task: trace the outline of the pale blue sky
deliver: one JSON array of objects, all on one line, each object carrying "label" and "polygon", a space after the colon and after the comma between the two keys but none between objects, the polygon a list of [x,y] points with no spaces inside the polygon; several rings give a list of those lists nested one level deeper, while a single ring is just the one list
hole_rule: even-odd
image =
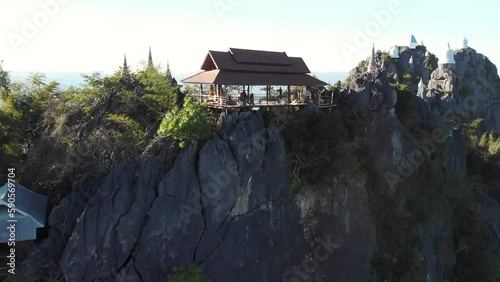
[{"label": "pale blue sky", "polygon": [[[96,71],[111,72],[121,66],[124,52],[131,66],[136,67],[147,58],[148,45],[152,46],[154,61],[165,66],[168,60],[174,73],[185,73],[198,71],[208,49],[226,51],[230,47],[282,51],[286,51],[290,56],[302,56],[312,71],[346,71],[370,55],[371,46],[374,42],[377,49],[387,50],[393,45],[408,45],[411,33],[439,57],[449,42],[454,49],[459,48],[463,35],[469,39],[469,45],[487,56],[495,63],[500,63],[498,48],[500,40],[496,35],[500,22],[495,2],[482,0],[470,2],[425,0],[418,1],[402,0],[350,1],[219,0],[168,1],[164,0],[123,1],[115,0],[40,0],[34,1],[0,0],[0,60],[4,60],[4,68],[14,71]],[[40,3],[57,3],[45,10]],[[366,34],[364,41],[356,43],[360,33]]]}]

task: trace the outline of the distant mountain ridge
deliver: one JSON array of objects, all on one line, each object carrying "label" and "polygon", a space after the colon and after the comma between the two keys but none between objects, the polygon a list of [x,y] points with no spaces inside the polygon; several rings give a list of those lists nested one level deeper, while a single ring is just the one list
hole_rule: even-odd
[{"label": "distant mountain ridge", "polygon": [[349,76],[349,72],[313,72],[312,74],[318,78],[319,79],[331,85],[335,84],[338,81],[343,81]]},{"label": "distant mountain ridge", "polygon": [[[75,87],[81,86],[79,85],[85,81],[82,75],[87,74],[91,74],[91,72],[40,72],[46,76],[46,82],[55,81],[60,82],[60,89],[67,89],[72,86],[77,86]],[[29,78],[30,74],[35,72],[19,71],[15,71],[13,72],[9,72],[12,81],[24,81]]]}]

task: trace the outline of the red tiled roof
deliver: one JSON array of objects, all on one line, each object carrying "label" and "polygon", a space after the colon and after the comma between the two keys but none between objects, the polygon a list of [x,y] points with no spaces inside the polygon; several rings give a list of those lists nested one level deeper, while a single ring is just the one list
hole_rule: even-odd
[{"label": "red tiled roof", "polygon": [[235,85],[280,85],[303,86],[311,86],[326,85],[327,83],[306,74],[267,73],[262,73],[240,72],[217,70],[211,70],[202,72],[182,80],[183,83],[200,84],[212,84]]},{"label": "red tiled roof", "polygon": [[[245,50],[246,51],[237,51],[236,53],[240,60],[242,60],[246,63],[240,63],[236,61],[236,57],[231,52],[211,51],[210,50],[203,64],[201,69],[206,70],[215,70],[213,69],[240,71],[259,72],[286,73],[310,73],[310,71],[302,59],[297,57],[288,57],[285,53]],[[274,54],[278,54],[286,56],[285,58]],[[266,63],[261,62],[268,59],[270,60]],[[284,59],[286,59],[287,64],[284,64]],[[235,49],[239,50],[243,49]]]},{"label": "red tiled roof", "polygon": [[275,52],[267,51],[251,50],[234,48],[230,48],[228,53],[231,53],[235,61],[235,62],[243,64],[252,64],[275,65],[288,66],[292,64],[291,63],[286,53],[284,52]]},{"label": "red tiled roof", "polygon": [[303,86],[326,85],[326,83],[308,75],[310,71],[301,57],[288,57],[285,52],[276,52],[253,50],[230,48],[229,52],[213,51],[209,51],[201,68],[204,72],[198,74],[182,80],[183,83],[217,84],[236,85],[298,85]]}]

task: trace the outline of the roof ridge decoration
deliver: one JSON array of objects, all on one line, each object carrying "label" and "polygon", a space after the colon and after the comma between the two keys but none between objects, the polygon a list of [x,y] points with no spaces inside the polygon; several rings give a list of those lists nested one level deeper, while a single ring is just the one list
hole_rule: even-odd
[{"label": "roof ridge decoration", "polygon": [[305,86],[322,85],[326,85],[326,83],[308,75],[311,72],[302,58],[298,57],[290,57],[284,52],[266,51],[234,48],[230,48],[227,52],[209,50],[209,51],[201,68],[202,72],[181,81],[184,83],[209,84],[259,85],[300,85]]},{"label": "roof ridge decoration", "polygon": [[265,51],[244,49],[230,48],[228,52],[209,50],[201,69],[207,71],[216,69],[223,70],[249,72],[272,73],[310,73],[309,69],[301,57],[290,57],[284,52]]},{"label": "roof ridge decoration", "polygon": [[286,52],[270,51],[258,50],[235,48],[229,48],[229,52],[232,56],[235,62],[241,64],[266,64],[273,65],[291,65],[290,59]]}]

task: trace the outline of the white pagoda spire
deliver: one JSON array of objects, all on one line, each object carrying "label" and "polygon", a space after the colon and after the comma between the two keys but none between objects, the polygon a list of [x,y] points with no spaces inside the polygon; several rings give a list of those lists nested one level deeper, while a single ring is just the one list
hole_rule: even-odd
[{"label": "white pagoda spire", "polygon": [[418,43],[415,37],[413,36],[415,35],[411,35],[411,39],[409,48],[411,49],[415,49],[417,47]]},{"label": "white pagoda spire", "polygon": [[455,54],[454,50],[452,50],[449,43],[448,44],[448,49],[444,55],[444,58],[446,59],[440,60],[440,64],[455,64],[455,60],[454,58]]},{"label": "white pagoda spire", "polygon": [[464,36],[463,40],[463,44],[462,48],[465,49],[469,48],[468,43],[468,41]]},{"label": "white pagoda spire", "polygon": [[423,82],[423,78],[421,78],[418,85],[418,93],[423,93],[424,89],[425,91],[425,86]]},{"label": "white pagoda spire", "polygon": [[396,45],[392,47],[389,52],[391,57],[391,58],[395,59],[399,59],[399,49]]},{"label": "white pagoda spire", "polygon": [[421,78],[419,83],[418,85],[418,89],[417,96],[421,98],[425,98],[424,94],[425,92],[425,85],[423,81],[423,78]]}]

